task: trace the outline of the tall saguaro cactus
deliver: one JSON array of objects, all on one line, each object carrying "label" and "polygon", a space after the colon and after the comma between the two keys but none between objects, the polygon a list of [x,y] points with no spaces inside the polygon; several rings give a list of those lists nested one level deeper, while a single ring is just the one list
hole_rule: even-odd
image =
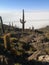
[{"label": "tall saguaro cactus", "polygon": [[5,32],[3,25],[2,17],[0,15],[0,21],[2,32],[2,33],[6,33]]},{"label": "tall saguaro cactus", "polygon": [[24,21],[24,10],[23,8],[23,13],[22,20],[20,19],[21,24],[22,22],[22,31],[24,31],[24,27],[26,27],[24,25],[26,21]]}]

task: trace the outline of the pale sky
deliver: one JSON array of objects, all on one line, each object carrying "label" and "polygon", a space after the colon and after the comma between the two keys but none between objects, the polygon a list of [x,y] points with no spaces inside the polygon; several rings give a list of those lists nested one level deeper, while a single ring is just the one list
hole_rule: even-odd
[{"label": "pale sky", "polygon": [[25,11],[25,17],[26,23],[25,24],[25,28],[28,28],[34,26],[34,28],[39,28],[44,27],[48,25],[49,25],[49,0],[0,0],[0,16],[2,16],[3,22],[5,24],[9,24],[9,21],[12,25],[12,21],[15,26],[15,23],[18,27],[22,27],[21,23],[20,22],[20,18],[22,18],[22,9],[26,10]]},{"label": "pale sky", "polygon": [[[25,24],[25,28],[28,28],[34,26],[34,28],[39,28],[44,27],[48,25],[49,25],[49,11],[25,11],[25,17],[26,23]],[[20,22],[20,17],[22,20],[22,11],[11,11],[13,12],[9,11],[5,11],[7,12],[3,11],[5,12],[0,11],[0,15],[2,16],[3,22],[5,24],[9,24],[10,21],[12,25],[12,21],[15,26],[15,23],[18,27],[22,27],[21,23]]]}]

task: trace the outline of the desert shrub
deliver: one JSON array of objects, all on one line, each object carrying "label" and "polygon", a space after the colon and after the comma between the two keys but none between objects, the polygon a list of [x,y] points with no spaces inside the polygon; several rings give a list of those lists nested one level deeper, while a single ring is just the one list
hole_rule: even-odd
[{"label": "desert shrub", "polygon": [[47,54],[49,54],[49,47],[45,48],[46,55]]},{"label": "desert shrub", "polygon": [[30,48],[30,45],[28,44],[24,44],[23,46],[23,50],[24,48],[27,52]]},{"label": "desert shrub", "polygon": [[41,40],[43,42],[49,42],[49,39],[47,37]]},{"label": "desert shrub", "polygon": [[4,43],[4,41],[1,37],[0,39],[0,43]]},{"label": "desert shrub", "polygon": [[10,38],[11,41],[15,43],[19,40],[18,39],[13,37],[14,38]]}]

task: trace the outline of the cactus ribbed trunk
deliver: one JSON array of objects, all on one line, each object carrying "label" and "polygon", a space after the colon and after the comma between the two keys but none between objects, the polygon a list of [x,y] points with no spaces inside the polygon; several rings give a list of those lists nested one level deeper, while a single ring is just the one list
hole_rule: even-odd
[{"label": "cactus ribbed trunk", "polygon": [[24,11],[23,9],[23,14],[22,21],[20,18],[20,22],[22,23],[22,31],[24,31],[25,26],[24,15]]},{"label": "cactus ribbed trunk", "polygon": [[0,21],[2,32],[3,33],[5,33],[3,25],[2,17],[0,15],[0,19],[1,23]]}]

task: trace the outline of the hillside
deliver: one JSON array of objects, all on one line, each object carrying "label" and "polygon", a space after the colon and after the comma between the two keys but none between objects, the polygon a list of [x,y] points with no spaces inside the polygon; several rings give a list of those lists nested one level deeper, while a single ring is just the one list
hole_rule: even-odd
[{"label": "hillside", "polygon": [[43,31],[46,37],[49,39],[49,26],[46,26],[46,27],[39,29],[39,31]]},{"label": "hillside", "polygon": [[38,29],[41,31],[45,32],[49,32],[49,26],[47,26],[43,28]]},{"label": "hillside", "polygon": [[39,64],[44,65],[47,64],[45,63],[49,64],[49,34],[48,36],[49,32],[48,34],[49,30],[49,26],[47,26],[47,27],[36,30],[24,29],[23,33],[22,30],[22,29],[11,27],[13,26],[8,27],[10,26],[4,24],[4,26],[3,24],[5,32],[4,35],[0,35],[0,58],[1,62],[0,60],[1,65],[3,63],[5,63],[5,65],[31,65],[29,64],[34,65],[32,64],[38,65],[36,64],[41,65]]}]

